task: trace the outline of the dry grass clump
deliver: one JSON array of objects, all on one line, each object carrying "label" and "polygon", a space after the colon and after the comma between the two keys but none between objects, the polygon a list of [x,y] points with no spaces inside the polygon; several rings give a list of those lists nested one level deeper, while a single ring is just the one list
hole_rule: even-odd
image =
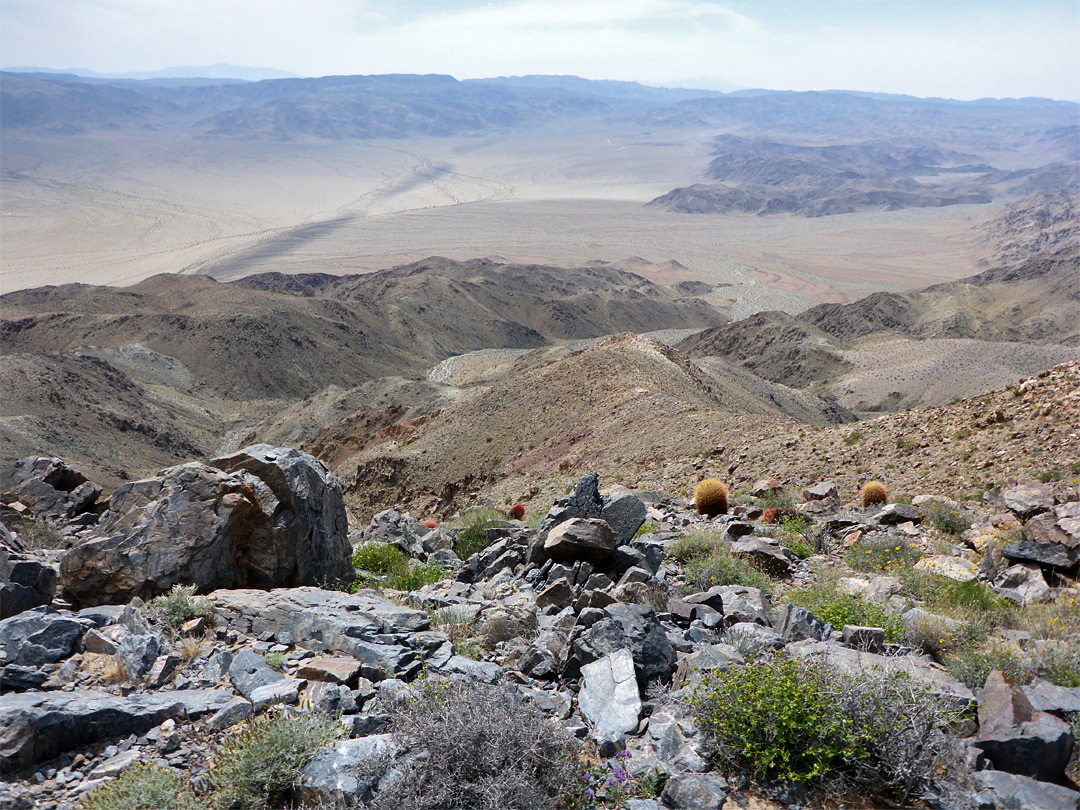
[{"label": "dry grass clump", "polygon": [[699,514],[711,517],[726,513],[728,509],[728,490],[726,485],[717,478],[706,478],[695,487],[694,496],[695,509]]},{"label": "dry grass clump", "polygon": [[875,505],[880,505],[888,503],[888,494],[887,489],[881,481],[872,480],[865,483],[860,491],[860,497],[862,505],[865,508]]}]

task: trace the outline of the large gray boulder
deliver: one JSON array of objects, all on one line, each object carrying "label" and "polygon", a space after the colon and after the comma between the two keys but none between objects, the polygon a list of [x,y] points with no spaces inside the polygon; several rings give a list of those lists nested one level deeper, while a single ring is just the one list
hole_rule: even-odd
[{"label": "large gray boulder", "polygon": [[1029,481],[1018,483],[1003,490],[1002,495],[1002,500],[1005,506],[1022,520],[1029,518],[1037,514],[1051,510],[1054,505],[1054,487],[1050,484]]},{"label": "large gray boulder", "polygon": [[616,535],[618,545],[629,543],[646,520],[647,514],[647,508],[644,502],[635,495],[628,493],[617,493],[603,497],[600,518],[607,522]]},{"label": "large gray boulder", "polygon": [[31,608],[50,604],[55,593],[57,572],[55,568],[20,552],[13,547],[0,542],[0,619],[6,619]]},{"label": "large gray boulder", "polygon": [[102,740],[123,738],[131,734],[143,734],[170,718],[192,720],[221,709],[234,698],[232,691],[208,689],[140,693],[122,697],[101,691],[49,692],[29,692],[18,694],[5,694],[0,703],[0,770],[7,772],[21,769]]},{"label": "large gray boulder", "polygon": [[643,689],[656,680],[669,682],[676,667],[675,652],[653,608],[647,605],[615,603],[604,609],[605,616],[586,630],[572,645],[574,655],[579,665],[586,665],[606,655],[612,654],[620,650],[629,650],[633,658],[639,686]]},{"label": "large gray boulder", "polygon": [[542,521],[528,552],[528,562],[543,564],[548,558],[545,549],[545,540],[554,528],[573,518],[585,519],[600,518],[604,504],[599,491],[599,475],[595,472],[591,472],[580,480],[571,493],[563,498],[556,500]]},{"label": "large gray boulder", "polygon": [[61,560],[60,575],[64,595],[81,605],[128,601],[136,595],[146,599],[167,592],[176,584],[194,584],[203,593],[221,588],[253,587],[262,588],[344,584],[353,578],[343,496],[337,478],[318,459],[295,450],[256,445],[208,464],[195,462],[166,469],[157,477],[121,485],[92,534],[67,552]]},{"label": "large gray boulder", "polygon": [[[306,805],[326,803],[332,805],[343,802],[348,806],[355,806],[372,798],[380,780],[392,766],[394,757],[401,753],[401,749],[390,734],[377,734],[339,742],[321,752],[306,765],[294,793],[294,799]],[[381,767],[370,767],[368,763],[379,763]]]},{"label": "large gray boulder", "polygon": [[60,661],[79,651],[82,635],[93,624],[88,620],[81,620],[67,612],[62,613],[47,607],[37,607],[13,617],[0,621],[0,666],[12,665],[35,668]]},{"label": "large gray boulder", "polygon": [[592,563],[598,563],[610,556],[617,544],[616,536],[607,523],[599,519],[581,519],[575,518],[562,523],[549,533],[544,543],[544,550],[548,557],[559,562],[582,560]]},{"label": "large gray boulder", "polygon": [[978,791],[978,807],[1002,810],[1077,810],[1080,806],[1080,793],[1064,786],[1038,781],[1029,777],[996,770],[985,770],[974,773],[975,785]]}]

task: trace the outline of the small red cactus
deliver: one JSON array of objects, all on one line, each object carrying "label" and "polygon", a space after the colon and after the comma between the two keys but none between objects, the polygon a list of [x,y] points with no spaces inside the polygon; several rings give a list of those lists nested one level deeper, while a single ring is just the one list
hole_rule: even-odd
[{"label": "small red cactus", "polygon": [[435,529],[439,528],[438,522],[433,519],[429,518],[420,521],[420,524],[430,529]]},{"label": "small red cactus", "polygon": [[520,503],[516,503],[508,510],[508,518],[516,520],[522,520],[525,515],[525,509],[524,505]]},{"label": "small red cactus", "polygon": [[780,510],[774,506],[766,509],[762,512],[760,520],[764,524],[775,524],[779,522]]}]

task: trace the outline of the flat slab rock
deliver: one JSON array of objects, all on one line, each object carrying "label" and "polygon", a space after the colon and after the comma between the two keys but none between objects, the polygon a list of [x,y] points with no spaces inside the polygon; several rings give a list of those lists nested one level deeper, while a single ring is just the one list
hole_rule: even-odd
[{"label": "flat slab rock", "polygon": [[210,597],[220,618],[233,628],[252,636],[291,645],[296,644],[315,650],[348,654],[361,663],[361,675],[375,681],[395,676],[413,674],[421,667],[418,653],[403,643],[405,635],[428,629],[431,621],[425,612],[398,606],[370,590],[349,594],[310,587],[263,591],[246,589],[215,591]]},{"label": "flat slab rock", "polygon": [[133,734],[142,734],[170,718],[195,718],[218,711],[236,697],[231,690],[206,689],[143,693],[122,697],[94,690],[75,692],[32,692],[5,695],[0,703],[0,764],[5,772],[21,769],[53,758],[62,753],[103,740],[114,740]]}]

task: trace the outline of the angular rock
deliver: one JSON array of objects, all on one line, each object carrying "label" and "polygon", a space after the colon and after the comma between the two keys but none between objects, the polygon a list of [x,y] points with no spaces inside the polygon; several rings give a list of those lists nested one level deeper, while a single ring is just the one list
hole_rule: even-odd
[{"label": "angular rock", "polygon": [[1040,568],[1036,565],[1024,564],[1018,564],[1009,567],[994,580],[995,589],[1000,593],[1010,596],[1023,605],[1049,602],[1053,597],[1052,592],[1044,577]]},{"label": "angular rock", "polygon": [[636,731],[640,719],[642,706],[633,657],[628,650],[622,649],[582,667],[583,686],[578,698],[580,710],[590,726],[596,739],[612,741],[621,739],[624,735]]},{"label": "angular rock", "polygon": [[31,608],[50,605],[55,593],[57,576],[56,568],[28,557],[0,543],[0,620],[6,619]]},{"label": "angular rock", "polygon": [[1010,561],[1033,562],[1043,565],[1064,569],[1072,568],[1080,559],[1080,548],[1071,548],[1058,544],[1045,544],[1026,541],[1015,541],[1006,545],[1001,554]]},{"label": "angular rock", "polygon": [[761,498],[776,494],[783,491],[783,485],[778,479],[761,479],[755,483],[750,492],[750,495],[756,498]]},{"label": "angular rock", "polygon": [[536,604],[538,609],[543,610],[549,607],[555,607],[561,610],[569,606],[574,601],[574,591],[566,577],[561,577],[546,587],[536,595]]},{"label": "angular rock", "polygon": [[784,647],[784,642],[780,635],[770,627],[752,622],[740,622],[731,626],[724,635],[725,642],[736,647],[742,654],[756,654]]},{"label": "angular rock", "polygon": [[[645,740],[651,752],[667,772],[683,773],[706,772],[709,768],[709,764],[698,752],[690,741],[686,730],[694,731],[693,721],[678,717],[669,711],[662,711],[653,714],[649,719]],[[642,772],[637,769],[641,762],[634,762],[628,767],[635,775]]]},{"label": "angular rock", "polygon": [[0,622],[0,665],[12,664],[32,668],[36,668],[62,660],[78,651],[81,639],[89,623],[85,620],[80,621],[68,612],[59,612],[43,605],[26,611]]},{"label": "angular rock", "polygon": [[318,656],[307,660],[297,671],[296,676],[303,679],[328,682],[338,684],[354,683],[359,676],[361,664],[353,658],[336,656]]},{"label": "angular rock", "polygon": [[785,576],[791,572],[797,559],[793,553],[781,546],[774,540],[752,537],[748,537],[731,543],[730,549],[733,553],[747,558],[752,561],[754,565],[773,576]]},{"label": "angular rock", "polygon": [[88,481],[84,475],[59,458],[51,457],[27,457],[12,464],[0,465],[0,501],[7,503],[17,500],[29,507],[32,512],[58,523],[92,509],[102,490],[100,486]]},{"label": "angular rock", "polygon": [[544,550],[549,558],[558,561],[582,560],[592,563],[599,563],[606,559],[617,546],[617,538],[606,522],[598,519],[587,519],[573,518],[552,529],[544,542]]},{"label": "angular rock", "polygon": [[235,689],[247,699],[252,701],[252,695],[256,689],[282,681],[286,678],[282,673],[270,667],[262,656],[249,649],[245,649],[237,653],[233,659],[228,671],[229,677]]},{"label": "angular rock", "polygon": [[980,573],[979,567],[969,560],[959,557],[940,555],[921,558],[913,567],[917,570],[962,582],[968,582],[977,579]]},{"label": "angular rock", "polygon": [[[1049,512],[1037,515],[1023,524],[1021,531],[1024,539],[1029,542],[1041,545],[1060,545],[1075,549],[1077,545],[1073,536],[1059,526],[1060,521],[1055,513]],[[1070,525],[1066,519],[1066,525]]]},{"label": "angular rock", "polygon": [[290,705],[296,704],[299,700],[300,692],[307,683],[303,679],[283,678],[275,682],[267,683],[252,690],[249,697],[253,707],[257,711],[268,706],[285,704]]},{"label": "angular rock", "polygon": [[819,501],[826,500],[839,502],[839,492],[834,482],[820,482],[804,490],[802,494],[804,499],[808,501]]},{"label": "angular rock", "polygon": [[617,539],[617,545],[623,545],[630,542],[646,520],[647,508],[644,502],[635,495],[628,493],[618,493],[603,497],[600,518],[609,524]]},{"label": "angular rock", "polygon": [[361,665],[361,675],[374,682],[390,677],[412,677],[422,666],[416,651],[400,643],[399,635],[429,629],[431,620],[424,611],[401,607],[370,590],[350,594],[313,588],[291,588],[272,591],[240,590],[215,592],[209,596],[220,619],[241,633],[290,645],[299,645],[318,652],[336,652],[353,656]]},{"label": "angular rock", "polygon": [[893,503],[885,505],[874,517],[870,523],[882,526],[895,526],[909,521],[919,524],[922,520],[922,514],[916,509],[906,504]]},{"label": "angular rock", "polygon": [[975,773],[974,778],[980,808],[995,808],[995,810],[1054,810],[1076,810],[1080,805],[1080,793],[1069,788],[998,770],[983,770]]},{"label": "angular rock", "polygon": [[724,806],[729,789],[729,785],[723,777],[711,773],[675,775],[669,778],[661,795],[661,800],[665,806],[674,810],[719,810]]},{"label": "angular rock", "polygon": [[606,617],[589,627],[574,644],[573,648],[581,664],[587,664],[609,654],[626,649],[632,653],[639,684],[643,688],[655,680],[668,681],[675,669],[676,662],[674,650],[652,607],[647,605],[618,603],[605,608]]},{"label": "angular rock", "polygon": [[158,477],[124,484],[114,494],[106,511],[90,536],[69,550],[61,559],[60,578],[65,596],[80,604],[125,601],[136,595],[146,599],[168,591],[175,584],[194,584],[204,593],[220,588],[331,585],[351,582],[353,575],[342,491],[339,482],[321,461],[295,450],[256,445],[207,465],[196,462],[165,469]]},{"label": "angular rock", "polygon": [[721,643],[698,649],[688,655],[681,657],[675,674],[673,678],[673,687],[679,689],[689,686],[694,686],[702,677],[705,672],[712,669],[727,670],[731,664],[739,664],[744,663],[744,659],[734,647],[729,644]]},{"label": "angular rock", "polygon": [[879,654],[884,649],[885,631],[881,628],[850,625],[845,625],[842,630],[842,639],[845,646],[855,649]]},{"label": "angular rock", "polygon": [[983,751],[997,769],[1032,777],[1041,781],[1055,781],[1061,778],[1068,763],[1074,741],[1070,724],[1048,713],[1035,711],[1028,699],[1020,689],[1008,683],[1000,671],[993,671],[988,677],[980,698],[979,711],[979,733],[974,744]]},{"label": "angular rock", "polygon": [[816,619],[809,610],[788,603],[778,610],[773,625],[785,643],[807,639],[822,640],[826,638],[830,631],[830,625]]},{"label": "angular rock", "polygon": [[403,514],[393,509],[387,509],[376,514],[361,534],[361,542],[366,543],[375,542],[395,545],[407,555],[417,556],[425,552],[423,539],[431,530],[418,522],[408,513]]},{"label": "angular rock", "polygon": [[61,753],[90,745],[101,740],[122,738],[131,734],[143,734],[169,718],[194,719],[219,710],[234,698],[230,690],[192,690],[138,693],[122,697],[94,690],[71,692],[31,692],[5,695],[0,704],[0,764],[6,769],[16,770],[56,757]]},{"label": "angular rock", "polygon": [[1061,715],[1070,714],[1080,714],[1080,688],[1073,688],[1056,685],[1037,677],[1031,683],[1021,687],[1021,690],[1028,699],[1034,711],[1043,711]]},{"label": "angular rock", "polygon": [[253,715],[254,709],[250,701],[243,698],[234,698],[223,706],[207,721],[209,726],[214,729],[225,729],[242,721]]},{"label": "angular rock", "polygon": [[581,519],[599,518],[603,509],[603,500],[599,492],[599,475],[595,471],[582,478],[575,487],[571,494],[555,502],[541,523],[534,541],[530,547],[527,562],[542,564],[548,559],[545,550],[545,540],[552,529],[568,520],[576,518]]},{"label": "angular rock", "polygon": [[160,652],[161,646],[157,637],[153,635],[129,635],[124,638],[117,647],[116,660],[122,674],[130,682],[140,681],[151,669]]},{"label": "angular rock", "polygon": [[321,681],[315,681],[307,685],[302,701],[304,706],[330,716],[355,713],[357,709],[356,702],[351,690],[347,686]]},{"label": "angular rock", "polygon": [[176,671],[181,661],[180,657],[172,653],[158,656],[147,675],[146,682],[147,687],[154,689],[159,688],[165,684],[172,676]]},{"label": "angular rock", "polygon": [[[310,805],[335,804],[344,802],[346,806],[356,806],[371,799],[381,778],[386,774],[391,758],[402,751],[390,734],[376,734],[340,742],[317,755],[305,766],[294,794],[298,804]],[[371,774],[365,764],[383,759],[387,760],[387,765]]]},{"label": "angular rock", "polygon": [[1036,514],[1051,510],[1054,505],[1053,485],[1034,482],[1023,482],[1007,488],[1002,491],[1002,503],[1022,520],[1029,518]]}]

